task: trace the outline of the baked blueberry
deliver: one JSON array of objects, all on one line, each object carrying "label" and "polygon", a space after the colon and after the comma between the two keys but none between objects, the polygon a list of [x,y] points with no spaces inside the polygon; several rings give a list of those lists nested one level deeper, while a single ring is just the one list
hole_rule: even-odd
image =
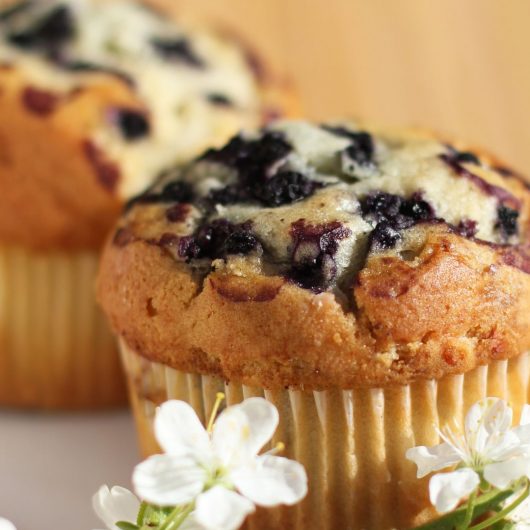
[{"label": "baked blueberry", "polygon": [[26,29],[8,34],[7,38],[10,43],[21,48],[38,48],[50,53],[54,52],[64,43],[73,37],[75,32],[74,20],[70,10],[66,5],[60,5],[53,8],[41,18],[39,19]]},{"label": "baked blueberry", "polygon": [[361,165],[367,165],[373,162],[374,153],[375,149],[373,140],[371,135],[364,131],[353,131],[345,127],[337,126],[324,126],[325,130],[337,135],[347,138],[351,141],[351,145],[346,148],[345,152],[351,160]]},{"label": "baked blueberry", "polygon": [[501,233],[504,240],[508,240],[512,236],[517,235],[519,229],[518,224],[519,213],[518,211],[502,205],[498,209],[498,218],[497,222],[495,226]]},{"label": "baked blueberry", "polygon": [[116,122],[116,124],[125,139],[129,141],[134,141],[149,135],[150,131],[150,123],[146,113],[137,110],[125,108],[117,108],[111,110],[111,119]]},{"label": "baked blueberry", "polygon": [[233,106],[233,103],[231,99],[227,96],[221,93],[211,93],[207,95],[207,98],[209,102],[216,106],[223,107],[229,107]]},{"label": "baked blueberry", "polygon": [[393,248],[401,238],[400,232],[388,221],[383,221],[378,223],[370,235],[370,248],[373,250],[384,250]]},{"label": "baked blueberry", "polygon": [[184,38],[176,38],[172,39],[164,38],[152,38],[151,43],[155,50],[163,57],[168,60],[181,62],[189,66],[197,68],[203,68],[205,65],[203,60],[196,54],[188,40]]},{"label": "baked blueberry", "polygon": [[376,247],[388,249],[393,247],[400,238],[399,231],[410,227],[420,222],[435,220],[435,213],[433,207],[423,199],[422,193],[416,192],[408,199],[378,190],[369,194],[361,200],[361,210],[364,218],[378,222],[370,239]]},{"label": "baked blueberry", "polygon": [[235,203],[249,200],[248,194],[238,185],[228,185],[223,187],[211,190],[205,198],[205,203],[210,206],[214,206],[218,204],[223,205],[235,204]]},{"label": "baked blueberry", "polygon": [[468,219],[462,219],[456,227],[457,234],[458,233],[464,237],[471,238],[475,236],[478,230],[477,223],[476,221]]},{"label": "baked blueberry", "polygon": [[327,289],[336,277],[337,270],[335,256],[338,250],[340,241],[351,235],[351,231],[339,222],[334,222],[322,225],[310,225],[304,219],[300,219],[291,225],[292,248],[291,257],[291,266],[287,274],[288,278],[300,286],[317,292]]},{"label": "baked blueberry", "polygon": [[259,248],[260,244],[257,238],[251,231],[251,223],[249,222],[238,224],[234,224],[224,219],[217,219],[201,226],[194,235],[181,238],[179,249],[179,255],[187,260],[207,258],[212,260],[225,257],[232,254],[240,254],[245,255]]},{"label": "baked blueberry", "polygon": [[125,210],[129,210],[133,206],[137,204],[145,204],[168,203],[174,202],[179,203],[188,203],[192,201],[194,197],[192,186],[185,182],[171,180],[165,184],[158,192],[154,190],[160,186],[156,185],[143,194],[133,198],[126,203]]},{"label": "baked blueberry", "polygon": [[460,164],[467,163],[478,165],[481,164],[480,160],[476,154],[470,151],[460,151],[450,145],[446,147],[448,147],[451,158]]},{"label": "baked blueberry", "polygon": [[266,206],[274,207],[298,201],[310,196],[322,184],[308,179],[303,174],[293,171],[281,171],[269,178],[265,178],[260,182],[249,185],[253,197]]}]

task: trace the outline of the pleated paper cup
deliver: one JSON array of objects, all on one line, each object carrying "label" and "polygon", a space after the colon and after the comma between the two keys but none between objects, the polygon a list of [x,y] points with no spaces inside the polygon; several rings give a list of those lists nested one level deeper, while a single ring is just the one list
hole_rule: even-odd
[{"label": "pleated paper cup", "polygon": [[53,409],[84,409],[112,407],[126,403],[126,391],[116,346],[105,320],[95,302],[94,287],[98,258],[97,253],[85,252],[71,253],[49,252],[41,253],[19,248],[0,248],[0,406],[8,406]]},{"label": "pleated paper cup", "polygon": [[494,395],[507,400],[513,408],[517,420],[528,395],[529,361],[528,353],[509,360],[496,361],[463,374],[388,388],[367,388],[313,392],[283,389],[272,391],[225,382],[218,378],[184,373],[160,364],[151,362],[128,348],[122,340],[121,353],[128,377],[130,393],[142,450],[145,456],[159,452],[153,433],[152,424],[157,405],[169,399],[179,399],[190,403],[203,421],[209,417],[218,391],[225,392],[228,406],[251,396],[263,396],[279,408],[280,424],[272,443],[282,442],[286,445],[285,456],[295,459],[305,466],[309,481],[309,494],[303,502],[293,507],[258,511],[246,524],[249,530],[376,530],[407,529],[426,521],[435,515],[428,499],[428,477],[421,480],[416,479],[416,466],[405,458],[406,449],[418,445],[433,445],[440,442],[437,430],[445,425],[461,430],[466,412],[479,399]]}]

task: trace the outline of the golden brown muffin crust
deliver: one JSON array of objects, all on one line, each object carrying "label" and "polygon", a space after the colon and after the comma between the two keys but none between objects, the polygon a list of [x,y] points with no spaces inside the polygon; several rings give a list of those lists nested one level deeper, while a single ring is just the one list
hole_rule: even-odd
[{"label": "golden brown muffin crust", "polygon": [[439,378],[446,374],[465,372],[492,359],[510,358],[530,348],[530,331],[527,320],[530,309],[530,276],[518,269],[505,264],[494,249],[473,243],[439,228],[431,234],[422,252],[413,263],[389,257],[369,257],[354,288],[355,311],[344,310],[331,293],[315,294],[291,284],[282,278],[250,274],[243,277],[215,271],[204,279],[201,287],[179,263],[158,247],[139,240],[121,248],[110,243],[104,253],[99,281],[99,299],[110,318],[113,328],[131,347],[150,359],[184,371],[216,375],[234,381],[270,388],[289,386],[318,390],[332,387],[347,388],[404,384],[419,379]]}]

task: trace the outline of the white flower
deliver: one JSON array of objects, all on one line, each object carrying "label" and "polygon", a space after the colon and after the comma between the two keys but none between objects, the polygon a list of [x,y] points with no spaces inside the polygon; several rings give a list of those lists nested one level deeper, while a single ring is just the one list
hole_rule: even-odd
[{"label": "white flower", "polygon": [[431,502],[441,514],[454,509],[460,501],[476,489],[480,481],[480,473],[490,484],[503,490],[514,481],[524,476],[530,477],[530,406],[524,405],[520,426],[512,428],[512,410],[503,400],[495,398],[486,398],[472,406],[465,419],[464,434],[457,434],[449,429],[439,433],[444,442],[432,447],[418,446],[408,450],[406,456],[418,466],[417,474],[418,478],[450,466],[458,465],[459,469],[448,473],[433,475],[429,485]]},{"label": "white flower", "polygon": [[93,497],[93,506],[94,510],[98,516],[104,523],[109,530],[119,530],[115,523],[122,521],[135,523],[137,518],[140,506],[140,502],[133,493],[126,489],[115,485],[110,491],[107,485],[103,485]]},{"label": "white flower", "polygon": [[195,510],[192,518],[198,526],[210,530],[230,530],[238,528],[248,514],[254,511],[256,505],[269,507],[281,504],[293,505],[307,494],[307,478],[303,466],[292,460],[267,454],[259,455],[260,451],[273,436],[279,421],[277,409],[263,398],[251,398],[238,405],[230,407],[221,413],[210,432],[204,428],[196,414],[188,404],[180,401],[168,401],[158,409],[154,425],[156,437],[165,454],[152,456],[137,466],[133,475],[133,484],[138,495],[145,501],[161,506],[173,506],[195,502]]},{"label": "white flower", "polygon": [[0,530],[16,530],[16,528],[12,522],[4,518],[0,517]]}]

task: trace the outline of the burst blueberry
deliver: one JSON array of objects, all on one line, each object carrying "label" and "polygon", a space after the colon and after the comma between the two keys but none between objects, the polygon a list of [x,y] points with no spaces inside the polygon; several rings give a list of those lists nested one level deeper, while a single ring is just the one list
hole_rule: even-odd
[{"label": "burst blueberry", "polygon": [[292,203],[303,199],[311,195],[321,184],[308,179],[302,173],[291,171],[283,171],[260,183],[252,186],[252,193],[253,197],[259,200],[264,206],[274,207]]},{"label": "burst blueberry", "polygon": [[361,200],[361,211],[364,218],[377,223],[370,237],[370,242],[374,248],[383,249],[392,248],[401,238],[399,231],[410,227],[420,222],[435,220],[435,213],[433,207],[425,200],[420,192],[413,193],[410,198],[406,199],[400,196],[381,191],[377,191],[369,194]]},{"label": "burst blueberry", "polygon": [[236,185],[228,185],[224,187],[211,190],[208,194],[205,199],[206,204],[209,206],[234,204],[242,201],[249,200],[248,196],[240,186]]},{"label": "burst blueberry", "polygon": [[223,94],[219,93],[212,93],[207,95],[207,98],[209,102],[216,106],[223,107],[229,107],[233,106],[233,103],[231,99],[227,96]]},{"label": "burst blueberry", "polygon": [[335,256],[339,248],[339,242],[351,235],[351,230],[337,221],[319,225],[308,224],[303,218],[291,224],[291,236],[293,241],[291,255],[291,266],[287,274],[288,278],[301,287],[311,289],[317,293],[328,288],[336,277],[337,270]]},{"label": "burst blueberry", "polygon": [[50,11],[39,20],[31,27],[14,33],[8,34],[7,38],[12,44],[21,48],[38,48],[50,53],[56,52],[59,47],[74,36],[75,32],[74,21],[71,11],[67,6],[60,5]]},{"label": "burst blueberry", "polygon": [[275,207],[301,200],[313,194],[323,184],[311,180],[299,172],[281,169],[281,163],[293,149],[280,132],[267,132],[259,140],[247,140],[239,136],[234,137],[226,146],[220,149],[211,149],[203,156],[202,160],[220,163],[233,168],[237,171],[238,183],[227,187],[220,191],[210,192],[210,200],[217,200],[222,204],[227,204],[239,201],[257,201],[264,206]]},{"label": "burst blueberry", "polygon": [[516,210],[502,205],[497,209],[498,218],[495,227],[500,232],[502,237],[506,242],[510,237],[518,234],[518,224],[519,212]]},{"label": "burst blueberry", "polygon": [[136,204],[151,204],[168,202],[185,203],[189,203],[193,201],[194,195],[192,187],[186,182],[175,180],[177,181],[171,181],[164,186],[161,191],[156,192],[151,189],[140,195],[133,198],[126,204],[125,209],[126,211]]},{"label": "burst blueberry", "polygon": [[116,122],[116,124],[125,139],[129,141],[134,141],[149,135],[150,131],[150,123],[145,112],[139,111],[134,109],[122,108],[116,108],[111,114],[111,119]]},{"label": "burst blueberry", "polygon": [[401,239],[401,235],[397,229],[393,227],[391,223],[387,221],[382,221],[376,225],[375,229],[371,233],[369,237],[369,248],[377,250],[384,250],[393,248]]},{"label": "burst blueberry", "polygon": [[456,162],[461,164],[464,163],[469,163],[471,164],[480,165],[480,160],[476,154],[470,151],[460,151],[450,145],[446,145],[449,151],[449,156]]},{"label": "burst blueberry", "polygon": [[213,260],[214,259],[225,258],[227,255],[238,254],[246,255],[260,247],[259,239],[251,232],[251,223],[234,224],[225,219],[217,219],[209,223],[201,226],[194,235],[181,238],[179,246],[179,255],[188,260],[205,258]]},{"label": "burst blueberry", "polygon": [[462,219],[456,227],[456,232],[460,235],[467,238],[471,238],[475,236],[478,231],[478,226],[476,221],[468,219]]},{"label": "burst blueberry", "polygon": [[329,126],[322,127],[329,132],[334,134],[351,140],[351,144],[345,151],[349,158],[360,165],[365,166],[373,162],[375,149],[373,139],[369,133],[362,131],[352,131],[342,126],[331,127]]},{"label": "burst blueberry", "polygon": [[166,59],[181,62],[189,66],[197,68],[202,68],[205,66],[204,62],[196,53],[192,48],[188,40],[184,38],[176,38],[172,39],[164,38],[153,38],[150,42],[159,55]]}]

